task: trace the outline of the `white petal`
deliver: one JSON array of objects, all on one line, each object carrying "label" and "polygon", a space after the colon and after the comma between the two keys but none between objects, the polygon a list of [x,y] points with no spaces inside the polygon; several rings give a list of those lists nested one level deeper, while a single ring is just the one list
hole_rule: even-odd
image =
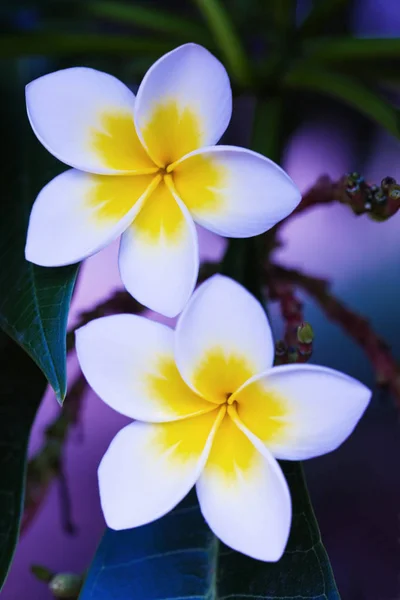
[{"label": "white petal", "polygon": [[89,172],[103,174],[113,173],[146,172],[155,167],[137,137],[133,118],[135,95],[121,82],[111,75],[89,68],[77,67],[58,71],[39,78],[30,83],[26,89],[26,99],[28,115],[34,132],[43,145],[57,158],[70,166]]},{"label": "white petal", "polygon": [[169,421],[203,413],[215,409],[215,405],[207,402],[195,394],[183,381],[175,365],[173,353],[173,344],[174,332],[168,327],[139,316],[120,314],[94,320],[77,331],[76,336],[76,351],[82,371],[88,382],[101,399],[115,410],[134,419],[156,422]]},{"label": "white petal", "polygon": [[161,166],[167,166],[187,153],[202,146],[215,144],[223,134],[230,120],[232,109],[232,95],[228,76],[222,64],[203,47],[191,43],[179,47],[161,58],[149,69],[138,90],[135,109],[135,121],[139,136],[155,162]]},{"label": "white petal", "polygon": [[[276,367],[246,383],[235,397],[238,403],[238,413],[245,426],[265,443],[275,457],[285,460],[303,460],[327,453],[337,448],[352,432],[365,410],[371,398],[371,391],[360,382],[342,373],[325,367],[299,364]],[[270,414],[273,409],[276,414]]]},{"label": "white petal", "polygon": [[122,176],[109,176],[93,175],[71,169],[54,178],[40,192],[33,206],[30,217],[25,252],[27,260],[43,266],[60,266],[77,262],[93,254],[106,246],[120,235],[130,224],[153,187],[154,175]]},{"label": "white petal", "polygon": [[196,222],[215,233],[230,237],[248,237],[260,234],[268,230],[291,213],[300,202],[301,194],[289,176],[277,165],[262,155],[243,148],[224,146],[219,146],[212,148],[204,148],[188,155],[174,167],[173,174],[174,182],[177,192],[190,211]]},{"label": "white petal", "polygon": [[143,305],[168,317],[176,316],[186,304],[195,286],[197,280],[199,264],[197,235],[194,223],[189,213],[180,200],[174,198],[163,181],[152,194],[136,219],[122,237],[120,246],[119,263],[121,278],[128,291]]},{"label": "white petal", "polygon": [[102,460],[98,470],[101,504],[108,527],[119,530],[139,526],[150,522],[166,514],[186,495],[196,482],[207,458],[214,433],[220,419],[218,409],[210,413],[173,423],[159,424],[152,424],[136,422],[121,430],[114,439]]},{"label": "white petal", "polygon": [[215,275],[199,287],[193,295],[179,319],[176,329],[176,344],[175,355],[178,368],[184,380],[195,390],[210,399],[216,392],[220,397],[220,402],[225,401],[224,395],[232,393],[246,381],[257,373],[271,367],[274,355],[274,349],[271,330],[265,313],[260,303],[242,286],[225,276]]},{"label": "white petal", "polygon": [[216,434],[207,463],[197,483],[197,492],[202,514],[217,537],[233,549],[259,560],[274,562],[280,559],[286,546],[291,524],[291,502],[289,490],[281,469],[271,454],[258,442],[258,448],[253,444],[257,442],[250,434],[251,439],[240,430],[230,417],[226,416]]}]

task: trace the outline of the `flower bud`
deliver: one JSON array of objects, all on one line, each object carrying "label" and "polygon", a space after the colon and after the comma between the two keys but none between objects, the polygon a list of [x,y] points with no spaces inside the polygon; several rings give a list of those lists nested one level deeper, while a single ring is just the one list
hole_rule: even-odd
[{"label": "flower bud", "polygon": [[297,329],[297,338],[300,343],[305,344],[311,344],[314,338],[314,333],[311,325],[307,322],[303,322]]},{"label": "flower bud", "polygon": [[49,584],[49,588],[53,595],[57,598],[71,598],[78,597],[83,582],[81,576],[71,573],[60,573],[53,577]]}]

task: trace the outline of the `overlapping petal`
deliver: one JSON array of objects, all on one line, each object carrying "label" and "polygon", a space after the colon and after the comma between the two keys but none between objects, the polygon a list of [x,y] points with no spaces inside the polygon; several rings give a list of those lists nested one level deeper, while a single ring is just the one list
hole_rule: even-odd
[{"label": "overlapping petal", "polygon": [[75,263],[93,254],[106,246],[125,230],[139,211],[152,188],[154,179],[154,175],[120,176],[111,177],[99,175],[94,175],[71,169],[54,178],[40,192],[33,206],[30,217],[25,253],[28,260],[42,266],[60,266]]},{"label": "overlapping petal", "polygon": [[212,401],[225,402],[227,394],[232,393],[252,376],[271,367],[274,354],[274,348],[270,327],[264,311],[259,302],[243,287],[227,277],[216,275],[201,285],[193,295],[179,319],[176,329],[176,343],[175,356],[178,368],[183,378],[192,388]]},{"label": "overlapping petal", "polygon": [[215,409],[215,405],[204,400],[195,394],[183,381],[176,367],[173,354],[173,332],[169,327],[151,321],[139,316],[122,314],[102,318],[93,321],[78,330],[76,336],[76,347],[78,359],[84,375],[95,392],[110,406],[115,410],[134,419],[155,422],[171,421],[206,412]]},{"label": "overlapping petal", "polygon": [[230,237],[249,237],[263,233],[290,214],[300,202],[301,194],[289,176],[275,163],[263,156],[247,149],[227,146],[218,146],[210,148],[204,148],[194,152],[185,157],[174,167],[173,174],[175,187],[177,192],[190,211],[196,222],[217,234]]},{"label": "overlapping petal", "polygon": [[286,365],[273,368],[264,374],[251,379],[235,396],[238,403],[238,414],[247,428],[263,441],[276,458],[287,460],[303,460],[327,453],[337,448],[352,432],[365,410],[371,398],[371,391],[360,382],[347,375],[326,367],[311,365]]},{"label": "overlapping petal", "polygon": [[140,302],[149,308],[169,317],[177,315],[183,308],[190,296],[196,283],[199,265],[197,235],[194,223],[188,211],[179,199],[175,199],[163,181],[150,196],[137,218],[122,236],[119,257],[119,264],[122,281],[129,292]]},{"label": "overlapping petal", "polygon": [[154,424],[136,422],[122,429],[114,439],[102,460],[98,472],[101,503],[106,522],[113,529],[125,529],[142,525],[157,519],[169,511],[186,495],[196,482],[207,458],[213,437],[224,410],[217,410],[203,415],[172,423]]},{"label": "overlapping petal", "polygon": [[283,554],[289,534],[291,519],[291,503],[289,490],[281,469],[271,454],[244,427],[240,429],[230,416],[226,416],[217,432],[205,467],[197,483],[197,493],[202,514],[217,537],[230,547],[256,559],[266,561],[277,561]]},{"label": "overlapping petal", "polygon": [[147,154],[137,136],[134,121],[135,96],[123,83],[109,74],[85,67],[75,67],[48,74],[33,81],[26,87],[26,99],[28,115],[33,129],[40,142],[57,158],[70,166],[93,173],[106,174],[156,172],[156,167]]},{"label": "overlapping petal", "polygon": [[139,136],[154,161],[162,167],[172,163],[187,153],[203,146],[215,144],[224,132],[230,120],[232,109],[232,95],[228,76],[224,67],[216,58],[203,47],[191,43],[179,47],[162,57],[149,69],[138,90],[135,109],[135,121]]}]

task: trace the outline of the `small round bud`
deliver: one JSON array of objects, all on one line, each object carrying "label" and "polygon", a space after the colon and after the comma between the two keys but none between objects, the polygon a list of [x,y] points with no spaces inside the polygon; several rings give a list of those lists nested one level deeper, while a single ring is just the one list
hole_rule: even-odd
[{"label": "small round bud", "polygon": [[60,599],[77,597],[79,593],[82,586],[82,577],[78,575],[71,573],[60,573],[53,577],[49,584],[49,588],[52,593],[55,597]]},{"label": "small round bud", "polygon": [[373,198],[375,203],[381,205],[385,203],[387,199],[387,198],[383,190],[381,189],[376,189],[378,190],[374,193]]},{"label": "small round bud", "polygon": [[400,198],[400,185],[394,185],[389,191],[389,198],[391,198],[393,200],[399,200]]},{"label": "small round bud", "polygon": [[355,172],[347,174],[346,187],[346,193],[350,195],[353,195],[357,193],[360,189],[360,183],[362,183],[362,179],[357,172]]},{"label": "small round bud", "polygon": [[303,322],[297,329],[297,338],[300,343],[305,344],[311,344],[314,338],[314,333],[312,327],[308,322]]},{"label": "small round bud", "polygon": [[297,361],[299,354],[298,356],[298,351],[296,347],[290,346],[288,349],[288,359],[289,363],[294,363]]},{"label": "small round bud", "polygon": [[287,349],[285,342],[282,340],[278,340],[275,344],[275,354],[278,356],[282,356],[286,353]]},{"label": "small round bud", "polygon": [[386,177],[381,181],[381,187],[386,191],[388,187],[396,184],[397,183],[395,179],[392,177],[388,177],[390,176]]}]

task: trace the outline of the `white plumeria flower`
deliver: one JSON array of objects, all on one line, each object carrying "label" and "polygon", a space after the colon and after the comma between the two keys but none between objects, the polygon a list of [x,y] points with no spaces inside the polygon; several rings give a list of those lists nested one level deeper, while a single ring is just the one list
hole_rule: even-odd
[{"label": "white plumeria flower", "polygon": [[73,168],[55,178],[42,189],[32,209],[27,237],[26,258],[33,263],[45,266],[61,266],[79,261],[98,251],[122,234],[119,257],[120,274],[127,290],[142,304],[167,316],[174,316],[181,311],[193,291],[197,279],[199,258],[195,222],[220,235],[232,237],[250,237],[264,232],[291,213],[300,201],[300,193],[292,181],[279,166],[257,153],[233,146],[214,146],[227,128],[232,113],[232,95],[228,76],[222,64],[202,46],[186,44],[165,55],[150,68],[140,86],[136,97],[125,85],[111,75],[84,67],[66,69],[39,78],[27,86],[26,94],[28,115],[36,136],[53,155]]},{"label": "white plumeria flower", "polygon": [[139,526],[157,519],[177,505],[195,484],[202,513],[214,533],[228,546],[257,559],[276,562],[283,554],[291,525],[291,501],[287,484],[276,459],[302,460],[333,451],[350,435],[367,406],[371,395],[370,390],[355,379],[329,368],[300,364],[273,367],[274,348],[270,327],[262,306],[241,285],[218,274],[199,287],[180,316],[175,332],[168,327],[134,315],[109,316],[91,322],[77,332],[77,354],[83,373],[94,390],[113,409],[137,420],[120,431],[112,442],[99,466],[99,482],[102,507],[108,526],[118,530]]}]

